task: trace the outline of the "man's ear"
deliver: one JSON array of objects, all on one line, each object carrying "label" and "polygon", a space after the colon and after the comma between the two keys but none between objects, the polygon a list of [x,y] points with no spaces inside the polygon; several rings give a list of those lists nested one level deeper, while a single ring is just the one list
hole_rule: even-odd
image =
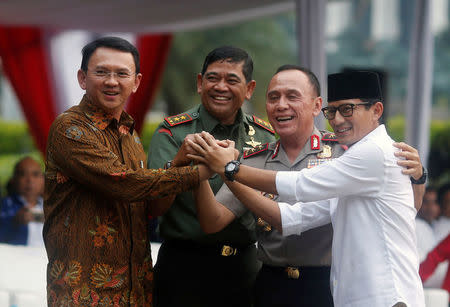
[{"label": "man's ear", "polygon": [[322,105],[323,101],[321,96],[317,96],[319,97],[314,98],[313,105],[313,116],[315,117],[319,115],[321,111],[322,107]]},{"label": "man's ear", "polygon": [[202,74],[200,73],[198,73],[197,78],[197,93],[200,94],[202,89]]},{"label": "man's ear", "polygon": [[256,81],[254,80],[252,80],[246,84],[246,94],[245,96],[246,100],[250,100],[252,96],[254,90],[256,86]]},{"label": "man's ear", "polygon": [[79,69],[77,73],[77,76],[79,84],[81,88],[81,89],[86,90],[86,72],[85,72],[81,69]]},{"label": "man's ear", "polygon": [[137,90],[140,84],[142,78],[142,74],[140,73],[138,73],[135,77],[134,85],[132,93],[133,92],[134,94]]},{"label": "man's ear", "polygon": [[378,122],[381,117],[383,113],[384,107],[382,102],[378,101],[373,105],[373,110],[375,118]]}]

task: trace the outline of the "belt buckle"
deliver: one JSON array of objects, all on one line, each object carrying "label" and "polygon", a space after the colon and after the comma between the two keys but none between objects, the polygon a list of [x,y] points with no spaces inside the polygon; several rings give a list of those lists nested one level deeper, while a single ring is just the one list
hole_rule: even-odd
[{"label": "belt buckle", "polygon": [[288,278],[293,279],[299,279],[300,273],[299,274],[299,269],[295,267],[286,267],[285,272],[286,270]]},{"label": "belt buckle", "polygon": [[227,245],[223,245],[221,252],[221,255],[224,256],[229,256],[236,255],[237,251],[237,249]]}]

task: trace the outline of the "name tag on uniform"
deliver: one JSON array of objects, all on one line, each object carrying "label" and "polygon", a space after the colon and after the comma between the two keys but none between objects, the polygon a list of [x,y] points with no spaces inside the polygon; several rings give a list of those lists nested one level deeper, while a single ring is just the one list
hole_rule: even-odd
[{"label": "name tag on uniform", "polygon": [[307,167],[308,169],[322,164],[333,160],[334,159],[310,159],[311,160],[308,160]]}]

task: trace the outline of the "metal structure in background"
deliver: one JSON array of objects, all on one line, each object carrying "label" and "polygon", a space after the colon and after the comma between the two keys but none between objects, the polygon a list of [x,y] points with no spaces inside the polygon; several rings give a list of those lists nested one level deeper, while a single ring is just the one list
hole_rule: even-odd
[{"label": "metal structure in background", "polygon": [[[327,70],[325,44],[325,28],[326,0],[296,0],[296,24],[298,51],[299,64],[310,69],[317,77],[320,83],[322,95],[325,104],[327,96]],[[315,118],[315,125],[320,129],[324,129],[326,124],[323,116],[320,115]]]},{"label": "metal structure in background", "polygon": [[415,0],[415,8],[410,45],[410,53],[406,107],[406,142],[419,150],[422,162],[426,167],[428,160],[428,156],[430,144],[429,136],[430,132],[432,93],[433,63],[434,48],[433,45],[434,38],[431,30],[431,0]]}]

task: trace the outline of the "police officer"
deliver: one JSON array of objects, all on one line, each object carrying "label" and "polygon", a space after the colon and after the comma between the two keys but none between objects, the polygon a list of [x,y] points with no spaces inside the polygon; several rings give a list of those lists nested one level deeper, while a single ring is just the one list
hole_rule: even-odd
[{"label": "police officer", "polygon": [[[252,302],[252,287],[259,265],[256,259],[254,221],[250,213],[245,214],[217,233],[208,235],[203,232],[197,219],[195,204],[192,193],[188,191],[177,196],[159,200],[157,207],[163,209],[152,214],[157,215],[164,213],[160,221],[160,234],[164,241],[160,248],[155,270],[155,306],[250,306]],[[252,79],[253,63],[251,58],[243,49],[227,46],[217,48],[210,52],[205,59],[201,73],[197,77],[197,89],[202,103],[183,113],[168,117],[159,125],[152,138],[149,151],[149,168],[159,168],[185,165],[191,163],[185,156],[191,150],[184,140],[196,132],[207,131],[218,139],[230,139],[236,143],[236,148],[247,150],[275,140],[273,130],[270,124],[256,117],[244,113],[241,108],[244,101],[251,98],[256,83]],[[223,183],[219,175],[214,175],[209,181],[212,191],[217,192]]]}]

